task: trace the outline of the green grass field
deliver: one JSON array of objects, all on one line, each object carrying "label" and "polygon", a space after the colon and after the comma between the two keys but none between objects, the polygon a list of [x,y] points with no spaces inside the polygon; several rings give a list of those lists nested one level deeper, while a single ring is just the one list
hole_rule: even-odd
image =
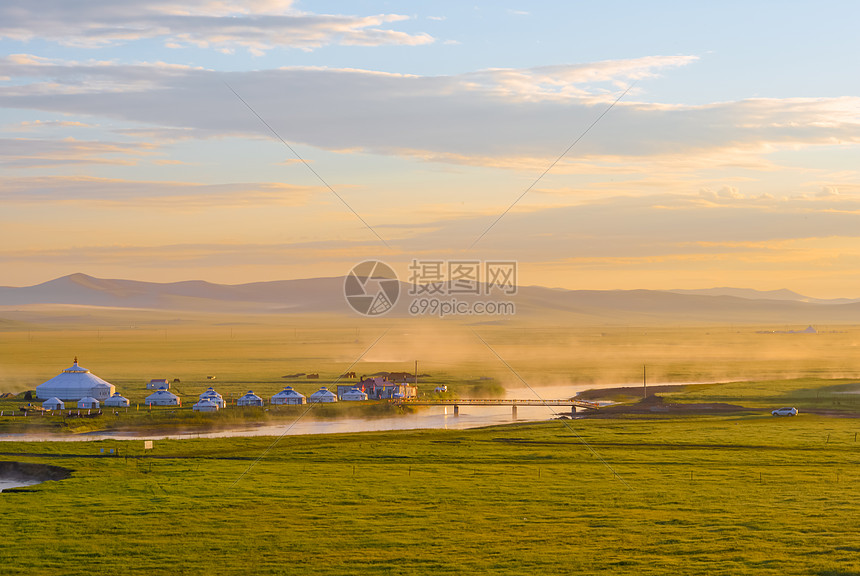
[{"label": "green grass field", "polygon": [[[651,382],[737,381],[729,384],[691,385],[663,394],[665,403],[731,403],[756,410],[719,415],[619,414],[607,418],[525,424],[461,431],[444,430],[285,437],[273,445],[274,438],[161,441],[145,453],[142,441],[54,442],[2,442],[0,460],[58,465],[72,470],[72,477],[0,494],[0,566],[3,574],[561,574],[860,574],[859,421],[857,415],[860,328],[835,326],[814,334],[769,334],[754,326],[612,327],[532,325],[470,326],[455,322],[371,321],[346,326],[341,319],[186,315],[86,309],[78,312],[28,312],[0,322],[0,391],[22,393],[60,372],[75,357],[136,403],[145,398],[144,384],[151,378],[179,378],[185,407],[74,421],[38,416],[0,418],[0,433],[28,431],[76,432],[130,425],[139,430],[228,426],[250,420],[278,423],[295,416],[288,411],[230,410],[214,415],[192,414],[187,406],[211,383],[228,399],[252,389],[265,398],[290,383],[305,394],[334,381],[341,372],[410,371],[418,358],[423,390],[441,383],[460,396],[522,384],[472,332],[478,332],[532,387],[640,383],[644,364]],[[784,405],[798,405],[799,418],[772,418],[769,410]],[[355,405],[312,410],[315,417],[336,417]],[[21,398],[0,399],[0,409],[18,409]],[[318,371],[317,381],[282,375]]]},{"label": "green grass field", "polygon": [[[857,536],[860,525],[858,420],[804,415],[794,418],[748,415],[720,417],[640,417],[515,425],[467,431],[429,431],[286,437],[272,447],[273,438],[161,441],[144,454],[142,442],[2,443],[3,459],[60,465],[74,470],[71,479],[45,483],[0,495],[0,563],[5,574],[457,574],[603,574],[860,574]],[[100,456],[100,449],[118,448],[120,457]]]}]

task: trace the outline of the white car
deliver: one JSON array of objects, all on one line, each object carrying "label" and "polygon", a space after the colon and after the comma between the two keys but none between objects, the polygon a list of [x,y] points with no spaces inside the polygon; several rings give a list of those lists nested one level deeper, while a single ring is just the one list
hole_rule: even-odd
[{"label": "white car", "polygon": [[786,407],[780,408],[772,411],[772,416],[795,416],[798,414],[798,410],[793,407]]}]

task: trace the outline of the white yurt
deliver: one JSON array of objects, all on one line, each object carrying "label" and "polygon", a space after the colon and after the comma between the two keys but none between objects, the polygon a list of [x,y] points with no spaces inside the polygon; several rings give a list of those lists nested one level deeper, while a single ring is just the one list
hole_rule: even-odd
[{"label": "white yurt", "polygon": [[236,406],[263,406],[263,399],[253,393],[253,391],[249,391],[244,395],[237,399]]},{"label": "white yurt", "polygon": [[152,394],[147,396],[144,403],[149,406],[176,406],[180,405],[180,400],[178,396],[163,388],[161,388]]},{"label": "white yurt", "polygon": [[200,400],[207,399],[217,404],[219,408],[225,408],[226,404],[224,400],[222,395],[218,393],[211,387],[210,387],[200,395],[199,398]]},{"label": "white yurt", "polygon": [[64,400],[78,400],[85,397],[89,397],[104,401],[115,392],[115,386],[92,374],[89,370],[78,365],[77,357],[75,357],[73,365],[54,377],[36,387],[37,397],[46,399],[54,397]]},{"label": "white yurt", "polygon": [[78,400],[77,407],[80,409],[98,409],[100,406],[99,400],[95,398],[89,397],[85,397]]},{"label": "white yurt", "polygon": [[337,398],[335,394],[327,389],[326,387],[322,387],[317,391],[310,395],[309,402],[312,403],[330,403],[337,402]]},{"label": "white yurt", "polygon": [[271,397],[270,403],[274,405],[300,405],[305,403],[305,396],[296,391],[291,387],[287,386],[282,391],[277,393]]},{"label": "white yurt", "polygon": [[107,407],[128,407],[130,403],[128,399],[122,396],[116,391],[111,397],[104,401],[104,405]]},{"label": "white yurt", "polygon": [[206,398],[201,398],[197,403],[193,404],[192,409],[193,411],[204,412],[217,412],[219,409],[219,404],[214,401],[214,400]]},{"label": "white yurt", "polygon": [[64,403],[60,399],[56,397],[52,397],[42,403],[42,407],[47,410],[63,410],[65,407]]},{"label": "white yurt", "polygon": [[341,399],[345,401],[364,401],[368,399],[368,395],[360,390],[356,388],[352,388],[346,392],[341,395]]}]

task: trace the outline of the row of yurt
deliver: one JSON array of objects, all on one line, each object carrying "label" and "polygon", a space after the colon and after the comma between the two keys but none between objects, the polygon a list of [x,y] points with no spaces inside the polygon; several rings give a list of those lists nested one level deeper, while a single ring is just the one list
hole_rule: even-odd
[{"label": "row of yurt", "polygon": [[[103,402],[106,407],[129,407],[129,400],[125,398],[117,392]],[[42,407],[47,410],[60,410],[65,409],[65,404],[59,397],[52,397],[42,403]],[[84,397],[78,401],[78,408],[99,408],[99,401],[91,397]]]},{"label": "row of yurt", "polygon": [[[270,401],[271,405],[300,405],[305,404],[306,400],[305,396],[296,391],[291,387],[287,386],[281,391],[271,397]],[[253,392],[253,391],[249,391],[237,399],[236,405],[241,407],[246,406],[264,406],[264,400]],[[337,396],[325,387],[322,388],[310,396],[309,402],[337,402]],[[200,395],[200,400],[211,400],[220,408],[224,408],[225,404],[222,397],[210,387],[207,391]],[[359,400],[366,400],[368,396],[360,391],[356,391],[360,398],[349,398]],[[200,411],[215,411],[210,409],[204,409],[205,405],[201,404]]]},{"label": "row of yurt", "polygon": [[[192,407],[198,411],[213,412],[220,408],[224,408],[225,404],[222,397],[210,387],[207,391],[200,395],[200,401]],[[306,403],[306,397],[295,390],[288,386],[270,398],[271,405],[301,405]],[[311,403],[324,403],[337,402],[337,396],[325,387],[321,387],[318,391],[311,395],[307,401]],[[264,400],[253,392],[253,391],[249,391],[235,401],[238,407],[248,406],[264,406]],[[366,394],[356,391],[361,397],[356,399],[367,399]],[[209,406],[209,401],[215,406]]]},{"label": "row of yurt", "polygon": [[79,366],[76,356],[73,365],[69,368],[63,370],[60,374],[37,386],[36,391],[38,398],[46,399],[57,398],[61,400],[78,400],[89,397],[101,401],[108,399],[115,391],[115,386],[94,375],[87,369]]},{"label": "row of yurt", "polygon": [[288,386],[271,397],[270,402],[273,405],[300,405],[305,404],[306,399],[305,396],[296,391],[292,387]]},{"label": "row of yurt", "polygon": [[[46,399],[42,406],[48,409],[60,409],[53,406],[64,406],[64,401],[79,401],[79,408],[98,408],[101,401],[108,407],[129,407],[129,400],[117,393],[114,385],[92,374],[88,369],[80,367],[76,356],[73,365],[51,379],[36,387],[37,397]],[[164,380],[155,380],[151,382],[163,385],[158,390],[146,397],[144,404],[150,406],[181,406],[180,398],[168,390]],[[199,396],[200,401],[208,400],[194,405],[199,411],[213,411],[227,406],[222,396],[211,387]],[[304,396],[289,386],[271,397],[271,404],[276,405],[299,405],[307,402]],[[310,395],[309,401],[313,403],[322,403],[337,402],[337,396],[325,387]],[[263,399],[250,391],[237,400],[237,406],[263,406]],[[358,390],[353,390],[344,395],[344,399],[355,400],[367,400],[367,395]],[[215,409],[209,406],[210,402],[215,405]]]},{"label": "row of yurt", "polygon": [[[77,401],[77,408],[82,409],[100,409],[100,401],[91,397],[84,397]],[[47,410],[65,410],[65,403],[60,399],[56,397],[52,397],[42,403],[42,407]]]}]

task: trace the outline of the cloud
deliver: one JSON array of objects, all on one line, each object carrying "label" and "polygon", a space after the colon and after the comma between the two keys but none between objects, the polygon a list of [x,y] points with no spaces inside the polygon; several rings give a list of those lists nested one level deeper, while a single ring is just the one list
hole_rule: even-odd
[{"label": "cloud", "polygon": [[[731,187],[727,187],[723,197],[715,193],[707,198],[689,194],[660,194],[638,197],[626,196],[586,200],[577,205],[534,207],[526,211],[516,209],[504,217],[476,247],[486,257],[516,259],[528,262],[541,262],[578,258],[654,257],[670,254],[714,251],[712,246],[728,243],[771,243],[785,240],[858,236],[856,218],[860,211],[860,198],[843,196],[837,201],[826,203],[798,196],[783,198],[724,196],[731,193]],[[441,253],[460,254],[499,214],[484,215],[431,222],[419,234],[400,240],[398,246],[406,252],[425,246],[438,246]]]},{"label": "cloud", "polygon": [[124,143],[105,141],[85,141],[69,138],[60,140],[15,138],[0,138],[0,166],[7,168],[42,168],[51,166],[97,164],[131,165],[137,163],[141,157],[152,154],[157,146],[146,143]]},{"label": "cloud", "polygon": [[0,200],[7,205],[45,204],[90,207],[127,207],[180,210],[194,210],[202,208],[275,205],[288,206],[297,206],[306,204],[312,195],[327,193],[315,187],[276,183],[242,182],[219,184],[205,184],[193,182],[139,181],[83,176],[38,176],[0,179]]},{"label": "cloud", "polygon": [[42,128],[70,128],[87,128],[94,127],[94,125],[77,121],[49,121],[36,120],[32,121],[23,121],[11,126],[7,127],[8,130],[15,131],[27,132]]},{"label": "cloud", "polygon": [[433,42],[433,38],[427,33],[410,34],[389,28],[393,24],[409,18],[403,15],[385,14],[366,16],[316,14],[295,9],[291,0],[254,0],[241,2],[222,0],[189,0],[180,4],[165,0],[143,0],[132,2],[116,2],[112,0],[89,0],[85,2],[69,2],[65,0],[4,0],[0,5],[0,38],[24,41],[43,39],[70,46],[94,48],[147,39],[161,39],[167,47],[178,48],[184,46],[211,47],[228,52],[235,48],[243,48],[258,55],[277,46],[309,50],[332,44],[372,46],[387,45],[419,45]]},{"label": "cloud", "polygon": [[728,199],[743,199],[744,197],[735,186],[724,186],[718,190],[717,195],[719,198]]},{"label": "cloud", "polygon": [[[339,152],[350,151],[419,158],[429,161],[531,170],[545,168],[605,111],[620,89],[636,79],[652,77],[697,60],[690,56],[651,57],[574,65],[486,70],[451,76],[420,76],[351,69],[295,67],[247,72],[224,72],[160,63],[67,62],[16,54],[0,59],[0,73],[16,80],[0,88],[0,106],[54,112],[133,123],[132,127],[118,127],[124,134],[163,135],[165,139],[243,137],[268,138],[272,136],[224,84],[229,83],[286,141]],[[848,146],[860,142],[860,98],[757,99],[692,106],[643,102],[636,94],[627,94],[554,169],[554,173],[594,173],[629,169],[633,162],[648,170],[647,161],[671,171],[776,171],[784,168],[768,158],[776,152],[801,150],[813,146]]]},{"label": "cloud", "polygon": [[[627,61],[518,70],[492,70],[456,76],[419,77],[351,69],[300,68],[228,73],[159,63],[119,64],[99,62],[62,62],[15,54],[0,60],[0,73],[24,80],[0,88],[0,104],[9,107],[101,116],[148,125],[158,129],[195,131],[199,136],[258,135],[266,132],[224,84],[226,80],[274,127],[290,127],[282,134],[288,140],[333,150],[358,149],[387,154],[416,150],[455,155],[548,155],[556,152],[603,109],[606,94],[615,94],[611,82],[655,74],[660,68],[684,65],[690,58],[649,58]],[[619,106],[616,123],[633,114],[637,123],[662,122],[666,112],[632,104],[629,110]],[[594,150],[620,144],[596,137],[588,140]]]}]

